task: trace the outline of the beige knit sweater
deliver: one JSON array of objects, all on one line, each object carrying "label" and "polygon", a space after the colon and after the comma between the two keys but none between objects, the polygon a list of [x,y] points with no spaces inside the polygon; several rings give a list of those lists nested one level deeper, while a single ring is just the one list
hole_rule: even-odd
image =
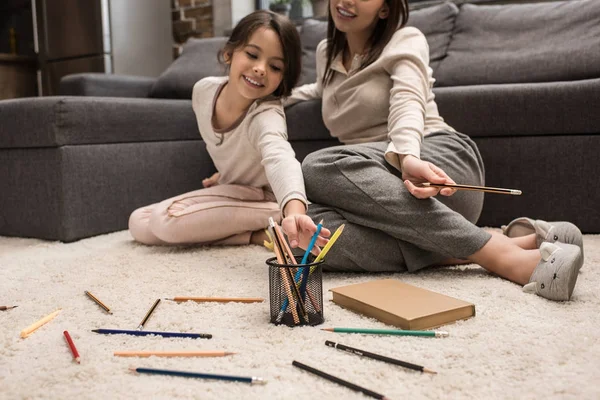
[{"label": "beige knit sweater", "polygon": [[254,102],[245,114],[232,126],[224,130],[215,129],[211,123],[217,96],[227,81],[227,77],[209,77],[199,81],[193,86],[192,105],[195,112],[200,133],[207,146],[207,150],[220,174],[219,184],[236,184],[257,187],[273,192],[281,209],[292,199],[297,199],[307,204],[301,166],[295,157],[295,153],[287,140],[287,129],[284,111],[280,100]]},{"label": "beige knit sweater", "polygon": [[432,88],[434,81],[429,63],[429,48],[425,37],[417,28],[405,27],[396,32],[377,60],[363,70],[359,70],[361,56],[355,57],[348,72],[344,66],[341,55],[332,62],[333,78],[325,88],[322,84],[322,78],[325,72],[327,43],[325,39],[318,45],[316,54],[317,82],[296,88],[284,104],[289,105],[299,101],[322,98],[322,111],[324,123],[332,135],[345,144],[361,143],[379,141],[389,141],[385,159],[399,169],[398,155],[413,155],[420,158],[420,148],[423,137],[433,132],[441,130],[453,130],[439,115]]}]

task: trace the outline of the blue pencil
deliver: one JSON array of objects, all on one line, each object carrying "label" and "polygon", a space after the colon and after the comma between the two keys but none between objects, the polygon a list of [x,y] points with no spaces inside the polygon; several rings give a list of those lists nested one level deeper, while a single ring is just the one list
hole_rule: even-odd
[{"label": "blue pencil", "polygon": [[315,233],[312,237],[310,242],[301,261],[301,264],[306,264],[309,255],[317,240],[322,228],[322,222],[324,221],[322,221],[318,223],[316,232]]},{"label": "blue pencil", "polygon": [[257,383],[263,384],[267,382],[263,378],[257,377],[248,377],[225,375],[202,373],[188,372],[182,371],[166,370],[147,368],[131,368],[131,370],[140,373],[154,374],[175,376],[195,378],[215,379],[219,380],[234,381],[250,383],[250,384]]},{"label": "blue pencil", "polygon": [[96,329],[91,331],[93,332],[103,334],[125,334],[129,335],[140,336],[155,335],[165,337],[171,337],[194,338],[203,338],[208,339],[212,338],[212,334],[200,333],[187,333],[173,332],[151,331],[126,330],[114,329]]}]

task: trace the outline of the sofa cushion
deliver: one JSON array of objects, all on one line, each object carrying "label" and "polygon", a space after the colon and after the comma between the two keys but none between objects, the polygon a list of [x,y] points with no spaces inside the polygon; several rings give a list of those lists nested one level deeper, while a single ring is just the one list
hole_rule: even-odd
[{"label": "sofa cushion", "polygon": [[463,4],[456,20],[452,39],[445,58],[438,67],[436,77],[440,86],[561,81],[600,77],[600,0],[578,0],[557,2],[522,4],[477,6],[470,4]]},{"label": "sofa cushion", "polygon": [[434,6],[421,9],[410,12],[407,26],[416,27],[426,36],[430,51],[430,65],[434,72],[435,78],[435,72],[442,59],[446,56],[446,52],[451,40],[452,33],[452,29],[459,11],[458,7],[454,3],[449,2]]},{"label": "sofa cushion", "polygon": [[4,100],[0,104],[0,148],[26,148],[59,147],[65,145],[75,145],[184,140],[200,140],[196,120],[190,100],[168,100],[123,98],[51,96],[44,97]]},{"label": "sofa cushion", "polygon": [[217,54],[224,46],[228,37],[215,37],[217,38],[197,39],[192,38],[188,40],[183,47],[181,55],[160,75],[150,91],[150,97],[159,98],[191,99],[193,86],[198,80],[208,76],[220,76],[225,75],[226,71],[225,67],[218,62]]},{"label": "sofa cushion", "polygon": [[440,113],[452,128],[473,137],[541,136],[564,135],[578,136],[583,135],[592,135],[599,136],[600,118],[600,78],[596,79],[555,82],[505,84],[499,85],[472,85],[449,87],[439,87],[434,89]]},{"label": "sofa cushion", "polygon": [[[426,37],[430,48],[430,65],[434,71],[446,54],[446,50],[450,42],[453,25],[458,12],[458,7],[450,1],[442,4],[413,11],[410,12],[407,26],[417,27]],[[301,34],[301,38],[303,47],[303,59],[302,63],[303,73],[300,84],[311,83],[316,81],[316,65],[315,56],[316,48],[319,42],[326,38],[327,32],[327,21],[308,19],[303,22]]]},{"label": "sofa cushion", "polygon": [[314,19],[307,19],[303,22],[300,34],[302,45],[302,74],[300,80],[299,85],[310,83],[314,83],[316,80],[316,50],[317,46],[327,35],[327,21],[323,21]]}]

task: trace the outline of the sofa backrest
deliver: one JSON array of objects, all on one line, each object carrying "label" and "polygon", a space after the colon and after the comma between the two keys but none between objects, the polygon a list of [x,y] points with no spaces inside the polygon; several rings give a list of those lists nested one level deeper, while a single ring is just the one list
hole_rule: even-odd
[{"label": "sofa backrest", "polygon": [[462,5],[454,26],[451,42],[446,55],[434,74],[438,86],[565,81],[600,77],[600,0],[572,0],[556,2],[481,6],[469,4]]},{"label": "sofa backrest", "polygon": [[208,76],[220,76],[225,74],[225,69],[218,61],[217,54],[224,46],[228,37],[214,37],[216,38],[197,39],[191,38],[184,44],[181,55],[158,77],[150,92],[149,97],[160,98],[191,99],[193,87],[196,82],[201,79]]},{"label": "sofa backrest", "polygon": [[[447,2],[439,5],[410,12],[407,26],[417,27],[426,36],[430,49],[430,65],[434,71],[444,57],[450,42],[455,19],[458,13],[458,7],[453,3]],[[300,84],[311,83],[316,81],[316,69],[315,54],[317,46],[322,40],[326,38],[327,30],[327,21],[309,19],[303,22],[301,33],[301,37],[303,48],[303,74]]]},{"label": "sofa backrest", "polygon": [[[189,39],[183,47],[182,54],[160,75],[150,91],[150,97],[159,98],[168,98],[191,99],[193,85],[199,80],[207,76],[219,76],[225,74],[225,69],[218,63],[217,54],[227,41],[226,36],[207,39]],[[444,57],[450,41],[454,21],[458,13],[458,8],[451,2],[411,12],[407,26],[414,26],[421,30],[427,38],[430,48],[430,63],[434,71]],[[303,22],[300,31],[300,36],[303,48],[302,73],[300,84],[316,82],[316,67],[315,54],[318,43],[326,38],[327,28],[327,21],[308,19]]]}]

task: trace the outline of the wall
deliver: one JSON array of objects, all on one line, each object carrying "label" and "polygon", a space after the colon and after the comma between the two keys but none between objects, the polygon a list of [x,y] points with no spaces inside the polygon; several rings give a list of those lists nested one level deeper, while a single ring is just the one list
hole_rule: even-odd
[{"label": "wall", "polygon": [[231,0],[232,6],[232,26],[235,26],[242,18],[251,13],[255,10],[255,0]]},{"label": "wall", "polygon": [[161,74],[173,60],[173,39],[171,19],[171,0],[110,0],[110,17],[113,73],[155,77]]}]

